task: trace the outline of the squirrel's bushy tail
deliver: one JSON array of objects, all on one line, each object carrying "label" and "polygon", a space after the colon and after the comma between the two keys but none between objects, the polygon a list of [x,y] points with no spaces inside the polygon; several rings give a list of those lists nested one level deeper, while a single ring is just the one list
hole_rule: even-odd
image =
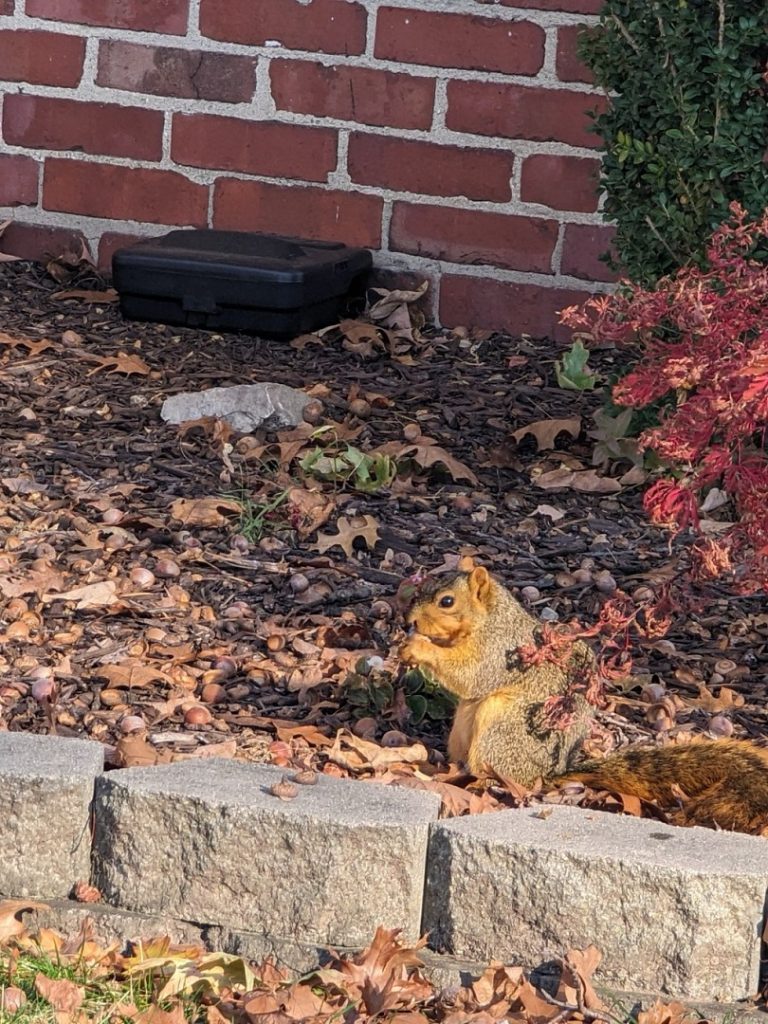
[{"label": "squirrel's bushy tail", "polygon": [[694,742],[683,746],[660,748],[643,747],[630,749],[611,755],[603,760],[587,762],[553,780],[559,784],[570,781],[580,781],[592,787],[630,795],[659,805],[673,824],[700,825],[757,834],[768,832],[768,751],[747,742],[735,741]]}]

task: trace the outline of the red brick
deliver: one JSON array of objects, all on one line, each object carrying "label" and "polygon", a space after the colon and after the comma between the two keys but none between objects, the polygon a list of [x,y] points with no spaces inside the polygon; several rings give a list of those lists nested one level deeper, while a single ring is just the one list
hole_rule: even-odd
[{"label": "red brick", "polygon": [[543,154],[535,154],[524,159],[521,176],[521,198],[523,202],[537,203],[561,210],[584,212],[593,212],[597,209],[599,182],[600,161],[589,158]]},{"label": "red brick", "polygon": [[43,204],[45,209],[98,217],[175,225],[203,227],[207,222],[208,188],[192,182],[176,172],[157,169],[140,169],[51,158],[45,161]]},{"label": "red brick", "polygon": [[581,303],[589,296],[590,292],[571,289],[552,288],[525,283],[511,283],[483,278],[447,274],[441,278],[440,320],[447,328],[460,325],[507,331],[514,335],[528,334],[536,338],[547,337],[565,341],[570,338],[571,331],[559,324],[559,311],[568,306]]},{"label": "red brick", "polygon": [[462,196],[478,200],[505,201],[511,198],[510,180],[514,158],[512,152],[457,147],[354,132],[349,139],[348,169],[353,182],[422,194],[444,196]]},{"label": "red brick", "polygon": [[252,99],[255,87],[256,58],[169,47],[156,47],[116,40],[101,40],[100,45],[96,84],[106,87],[155,95],[225,102],[247,102]]},{"label": "red brick", "polygon": [[544,60],[545,32],[541,27],[530,22],[507,20],[463,14],[448,14],[399,8],[384,7],[379,10],[376,30],[375,53],[376,58],[444,68],[456,68],[535,76],[541,68]]},{"label": "red brick", "polygon": [[39,162],[27,156],[0,154],[0,206],[36,205],[38,192]]},{"label": "red brick", "polygon": [[6,96],[3,109],[3,136],[6,142],[14,145],[53,150],[68,150],[148,160],[159,160],[162,155],[162,140],[164,120],[162,112],[107,104],[17,94]]},{"label": "red brick", "polygon": [[594,281],[615,282],[619,276],[607,266],[599,257],[604,253],[613,251],[614,228],[607,226],[587,224],[566,224],[565,229],[561,265],[562,274]]},{"label": "red brick", "polygon": [[114,232],[105,232],[99,241],[97,267],[102,270],[111,272],[112,264],[112,257],[115,251],[121,248],[129,246],[145,239],[149,236]]},{"label": "red brick", "polygon": [[172,160],[184,165],[319,182],[324,182],[337,163],[337,135],[336,130],[270,122],[249,121],[232,118],[193,114],[173,116]]},{"label": "red brick", "polygon": [[278,109],[372,125],[412,129],[427,129],[431,128],[435,91],[435,79],[357,67],[324,65],[303,60],[272,60],[270,68],[273,95]]},{"label": "red brick", "polygon": [[319,52],[358,55],[365,50],[367,15],[361,4],[350,0],[313,0],[308,4],[299,0],[202,0],[200,11],[200,29],[203,35],[219,40],[263,46],[268,40],[279,41],[283,48]]},{"label": "red brick", "polygon": [[0,80],[68,87],[78,86],[82,76],[86,42],[84,38],[57,33],[19,29],[0,30]]},{"label": "red brick", "polygon": [[180,35],[186,34],[189,0],[26,0],[26,12],[28,16],[74,23]]},{"label": "red brick", "polygon": [[606,100],[597,94],[486,82],[454,81],[448,84],[448,104],[447,124],[450,129],[484,135],[560,142],[597,149],[601,144],[599,137],[587,130],[592,122],[587,111],[605,109]]},{"label": "red brick", "polygon": [[599,14],[603,7],[604,0],[500,0],[503,6],[526,9],[530,9],[568,13],[589,14]]},{"label": "red brick", "polygon": [[0,0],[0,15],[12,15],[14,12],[14,0]]},{"label": "red brick", "polygon": [[390,228],[390,248],[397,251],[460,263],[487,264],[509,269],[551,273],[551,261],[558,234],[558,222],[549,220],[433,206],[396,203]]},{"label": "red brick", "polygon": [[26,260],[45,261],[58,257],[65,253],[88,253],[89,249],[84,234],[73,229],[28,224],[14,220],[3,232],[0,248],[3,252]]},{"label": "red brick", "polygon": [[304,187],[290,187],[260,182],[224,178],[218,181],[215,187],[214,228],[266,231],[322,240],[335,240],[375,249],[380,246],[383,202],[380,197],[341,191]]},{"label": "red brick", "polygon": [[566,82],[580,82],[594,84],[594,76],[591,70],[578,58],[578,44],[579,38],[585,31],[585,26],[561,26],[558,30],[557,36],[556,69],[558,80]]}]

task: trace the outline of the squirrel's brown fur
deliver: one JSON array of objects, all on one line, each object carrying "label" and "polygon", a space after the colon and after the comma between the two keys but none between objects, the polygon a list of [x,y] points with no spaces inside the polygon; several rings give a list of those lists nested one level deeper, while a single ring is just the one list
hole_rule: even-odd
[{"label": "squirrel's brown fur", "polygon": [[[559,785],[572,780],[658,804],[674,824],[708,826],[737,831],[768,834],[768,751],[745,741],[700,741],[681,746],[632,748],[571,768],[573,757],[586,734],[591,708],[579,697],[574,724],[566,731],[545,728],[541,720],[542,705],[549,696],[563,694],[576,671],[592,656],[585,645],[577,641],[567,672],[551,662],[525,667],[516,658],[516,649],[533,644],[537,623],[502,585],[480,567],[429,580],[420,589],[407,618],[417,632],[400,648],[402,660],[429,669],[445,687],[460,698],[448,744],[450,760],[464,763],[480,778],[488,771],[529,786],[539,777]],[[449,608],[440,603],[451,598]]]},{"label": "squirrel's brown fur", "polygon": [[577,696],[575,719],[567,730],[547,728],[541,717],[546,698],[564,693],[574,673],[592,656],[585,644],[576,642],[568,671],[551,662],[526,667],[519,662],[516,649],[534,644],[537,621],[482,566],[427,581],[421,588],[407,617],[416,631],[399,652],[405,662],[429,669],[445,688],[461,698],[447,745],[451,761],[464,762],[478,778],[490,771],[529,786],[539,777],[563,771],[572,764],[574,753],[586,735],[590,709],[583,699]]},{"label": "squirrel's brown fur", "polygon": [[654,802],[664,809],[670,822],[682,825],[698,825],[751,833],[763,833],[768,827],[768,751],[746,741],[731,740],[705,741],[678,746],[661,748],[650,747],[633,748],[613,754],[603,760],[587,762],[552,781],[558,782],[579,781],[594,787]]}]

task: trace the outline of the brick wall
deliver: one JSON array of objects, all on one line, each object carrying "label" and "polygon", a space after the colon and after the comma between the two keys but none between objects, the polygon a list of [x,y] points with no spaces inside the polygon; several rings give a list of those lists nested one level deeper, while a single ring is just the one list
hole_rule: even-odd
[{"label": "brick wall", "polygon": [[0,86],[3,92],[0,161],[0,217],[15,220],[0,240],[0,249],[31,257],[52,250],[80,231],[103,266],[124,239],[161,233],[164,225],[255,229],[345,240],[377,250],[376,263],[385,269],[414,271],[431,279],[436,310],[442,321],[548,334],[554,327],[556,310],[612,279],[598,258],[611,239],[596,210],[597,138],[588,132],[587,110],[604,103],[574,54],[578,26],[595,20],[599,0],[0,0]]}]

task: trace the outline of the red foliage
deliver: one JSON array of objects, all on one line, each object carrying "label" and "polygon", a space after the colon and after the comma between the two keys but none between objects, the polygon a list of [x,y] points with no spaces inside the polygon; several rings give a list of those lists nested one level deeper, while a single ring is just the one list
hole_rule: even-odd
[{"label": "red foliage", "polygon": [[745,592],[768,587],[768,458],[764,447],[768,425],[768,265],[752,258],[755,244],[768,240],[768,210],[761,221],[751,222],[738,204],[731,204],[732,219],[713,233],[704,269],[687,265],[649,291],[629,284],[614,295],[596,297],[563,312],[562,319],[568,326],[587,330],[596,341],[639,346],[640,360],[612,389],[615,403],[638,409],[664,399],[667,409],[659,425],[643,432],[639,444],[655,453],[675,476],[657,481],[645,495],[645,506],[652,520],[678,531],[688,528],[699,532],[698,507],[706,491],[717,484],[731,499],[735,522],[715,539],[699,537],[692,549],[697,576],[704,579],[727,575]]},{"label": "red foliage", "polygon": [[[546,624],[540,628],[535,643],[517,648],[517,656],[525,667],[550,662],[565,670],[570,667],[571,682],[566,693],[549,697],[544,704],[545,719],[550,727],[564,729],[572,724],[576,711],[575,696],[580,693],[588,703],[598,707],[605,705],[605,682],[625,678],[630,675],[632,666],[631,649],[633,635],[643,639],[656,639],[665,635],[671,624],[671,604],[668,595],[663,595],[658,601],[636,604],[624,591],[620,591],[604,603],[597,621],[592,627],[584,628],[577,621],[557,626]],[[574,643],[578,640],[597,640],[599,653],[595,661],[584,659],[579,671],[573,672]]]}]

